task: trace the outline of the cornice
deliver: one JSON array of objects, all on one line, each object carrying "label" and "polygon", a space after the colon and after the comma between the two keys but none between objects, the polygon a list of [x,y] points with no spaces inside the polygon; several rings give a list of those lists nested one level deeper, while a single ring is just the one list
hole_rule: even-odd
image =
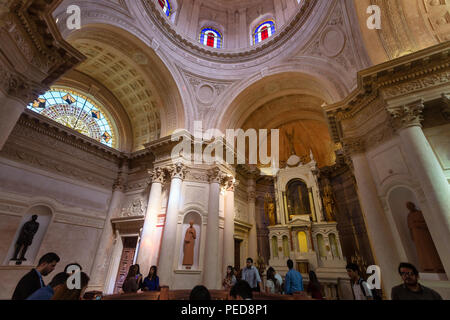
[{"label": "cornice", "polygon": [[308,0],[304,0],[300,9],[283,28],[272,37],[258,45],[239,51],[234,50],[230,51],[222,49],[210,49],[200,45],[192,40],[188,39],[177,33],[172,23],[162,14],[153,1],[145,0],[141,0],[148,16],[157,28],[174,44],[181,49],[199,58],[221,63],[244,62],[257,59],[280,47],[286,42],[305,24],[312,12],[316,4],[316,1]]}]

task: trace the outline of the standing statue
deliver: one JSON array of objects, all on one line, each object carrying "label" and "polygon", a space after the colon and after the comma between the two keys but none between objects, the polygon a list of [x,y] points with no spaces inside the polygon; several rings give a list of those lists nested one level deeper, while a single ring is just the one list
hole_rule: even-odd
[{"label": "standing statue", "polygon": [[422,212],[417,209],[415,204],[411,202],[407,202],[406,207],[410,211],[407,218],[408,227],[410,230],[412,238],[415,244],[416,249],[419,262],[419,268],[421,272],[436,273],[444,273],[444,269],[436,249],[422,213]]},{"label": "standing statue", "polygon": [[326,218],[327,221],[336,221],[335,212],[335,203],[333,191],[328,179],[327,178],[323,189],[323,197],[322,197],[325,210]]},{"label": "standing statue", "polygon": [[[15,250],[14,255],[11,261],[26,261],[25,255],[28,248],[32,243],[33,239],[39,228],[39,223],[35,220],[39,219],[37,215],[33,215],[30,221],[25,223],[22,228],[15,246]],[[19,252],[20,254],[20,258],[18,258]]]},{"label": "standing statue", "polygon": [[269,222],[269,225],[272,226],[276,225],[275,209],[275,205],[273,200],[271,196],[267,193],[265,197],[264,208],[265,214],[268,218]]},{"label": "standing statue", "polygon": [[194,227],[193,228],[194,221],[191,220],[189,223],[190,225],[186,232],[184,240],[184,250],[183,265],[186,266],[192,266],[194,263],[194,251],[196,235],[196,231]]}]

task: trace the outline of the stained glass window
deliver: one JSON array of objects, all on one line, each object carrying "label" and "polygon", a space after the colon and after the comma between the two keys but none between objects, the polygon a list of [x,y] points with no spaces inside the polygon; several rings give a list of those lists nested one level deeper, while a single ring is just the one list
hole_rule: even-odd
[{"label": "stained glass window", "polygon": [[159,4],[161,7],[163,11],[166,15],[168,17],[170,16],[171,12],[172,9],[168,0],[158,0]]},{"label": "stained glass window", "polygon": [[79,93],[70,90],[54,88],[42,95],[32,103],[27,106],[27,108],[51,119],[76,131],[100,142],[110,147],[116,147],[116,141],[114,133],[112,129],[111,123],[102,110],[95,102]]},{"label": "stained glass window", "polygon": [[256,44],[261,42],[272,36],[275,32],[275,24],[273,20],[267,20],[262,23],[255,29],[254,34],[254,43]]},{"label": "stained glass window", "polygon": [[222,36],[220,32],[212,28],[203,28],[200,34],[200,38],[199,40],[203,45],[208,46],[214,48],[221,48],[222,46]]}]

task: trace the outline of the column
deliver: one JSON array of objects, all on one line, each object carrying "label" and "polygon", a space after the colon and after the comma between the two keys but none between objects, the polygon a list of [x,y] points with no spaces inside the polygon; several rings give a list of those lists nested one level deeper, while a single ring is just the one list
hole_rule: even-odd
[{"label": "column", "polygon": [[379,199],[375,183],[372,177],[369,165],[360,143],[355,143],[350,151],[354,167],[354,172],[357,183],[359,197],[366,224],[366,228],[369,236],[376,262],[381,268],[383,288],[386,296],[390,297],[390,291],[392,287],[399,283],[397,269],[400,262],[398,254],[393,245],[394,241],[386,217]]},{"label": "column", "polygon": [[177,222],[181,192],[182,182],[187,172],[186,167],[181,163],[177,163],[168,169],[171,177],[171,183],[164,229],[163,234],[161,248],[162,253],[159,259],[159,266],[158,270],[160,279],[160,285],[167,285],[171,288],[175,253],[177,234]]},{"label": "column", "polygon": [[206,236],[205,256],[203,270],[203,284],[209,289],[220,289],[220,285],[217,272],[220,270],[219,261],[219,212],[220,190],[220,185],[222,173],[220,172],[219,168],[214,168],[208,172],[210,185],[208,207],[208,214]]},{"label": "column", "polygon": [[116,181],[113,187],[113,191],[112,196],[102,232],[101,235],[92,268],[90,272],[92,279],[89,289],[103,291],[107,274],[108,267],[112,259],[112,249],[114,242],[114,234],[111,219],[113,218],[114,214],[120,211],[124,198],[124,190],[126,185],[128,169],[128,162],[125,160],[121,167]]},{"label": "column", "polygon": [[10,134],[14,128],[18,120],[25,109],[26,105],[24,102],[19,99],[12,98],[5,95],[0,89],[0,110],[1,114],[0,121],[0,150],[3,148]]},{"label": "column", "polygon": [[179,16],[177,25],[178,29],[184,31],[185,34],[188,34],[189,30],[191,16],[193,4],[193,0],[184,0],[182,4],[179,12]]},{"label": "column", "polygon": [[257,227],[255,215],[256,213],[256,188],[255,175],[251,175],[248,181],[248,187],[247,191],[248,195],[248,206],[249,222],[252,226],[249,232],[248,252],[248,256],[251,257],[256,261],[258,257],[257,242]]},{"label": "column", "polygon": [[234,259],[234,192],[237,185],[237,181],[233,177],[229,177],[226,182],[225,207],[224,235],[224,247],[223,262],[222,271],[225,272],[228,265],[235,266]]},{"label": "column", "polygon": [[243,9],[239,9],[239,31],[238,35],[239,39],[239,48],[245,48],[249,46],[249,41],[248,36],[249,32],[247,22],[247,8],[241,8]]},{"label": "column", "polygon": [[226,37],[227,37],[224,42],[224,47],[227,49],[232,49],[236,48],[236,36],[237,36],[235,31],[236,29],[235,17],[235,13],[233,10],[229,9],[227,11],[227,28]]},{"label": "column", "polygon": [[441,166],[421,128],[422,114],[424,108],[423,99],[405,106],[402,106],[388,109],[393,119],[393,125],[400,135],[404,148],[407,154],[406,158],[413,170],[413,172],[420,184],[430,210],[430,212],[424,212],[424,216],[436,247],[447,274],[450,275],[450,257],[448,254],[448,243],[450,243],[450,187]]},{"label": "column", "polygon": [[153,170],[149,171],[151,182],[151,189],[150,191],[145,219],[141,234],[141,238],[137,260],[137,264],[139,264],[142,273],[147,274],[152,265],[157,265],[157,261],[159,253],[160,243],[160,239],[157,239],[157,224],[158,218],[161,208],[161,201],[162,185],[164,182],[165,174],[162,168],[156,168]]}]

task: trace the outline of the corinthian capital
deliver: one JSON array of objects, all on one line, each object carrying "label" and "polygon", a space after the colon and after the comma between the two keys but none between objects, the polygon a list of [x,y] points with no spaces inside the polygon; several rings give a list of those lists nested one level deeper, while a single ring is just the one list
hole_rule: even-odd
[{"label": "corinthian capital", "polygon": [[178,162],[167,169],[172,179],[178,178],[179,179],[184,180],[185,177],[188,171],[187,167],[182,163],[180,162]]},{"label": "corinthian capital", "polygon": [[237,180],[232,176],[228,176],[224,179],[225,185],[225,187],[227,191],[229,191],[234,192],[236,187],[239,185],[239,181]]},{"label": "corinthian capital", "polygon": [[149,172],[150,178],[152,183],[163,183],[165,178],[165,173],[163,169],[159,167],[157,167],[152,170],[149,170]]},{"label": "corinthian capital", "polygon": [[406,128],[413,126],[421,126],[421,121],[423,121],[423,114],[422,114],[424,107],[424,99],[419,100],[414,102],[406,105],[395,107],[389,107],[388,112],[391,117],[391,123],[394,129],[398,130]]},{"label": "corinthian capital", "polygon": [[220,184],[223,179],[225,174],[217,167],[214,167],[207,172],[208,178],[210,183],[218,183]]}]

